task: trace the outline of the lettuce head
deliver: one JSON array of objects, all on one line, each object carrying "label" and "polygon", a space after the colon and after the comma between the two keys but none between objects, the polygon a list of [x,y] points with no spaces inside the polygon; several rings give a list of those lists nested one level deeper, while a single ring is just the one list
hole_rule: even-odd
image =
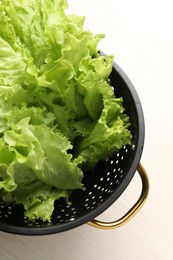
[{"label": "lettuce head", "polygon": [[0,7],[0,134],[0,197],[7,203],[23,204],[26,216],[32,221],[39,219],[50,222],[55,200],[63,197],[68,203],[70,194],[76,189],[84,189],[83,183],[84,169],[92,170],[98,162],[118,150],[124,145],[131,143],[131,135],[128,129],[129,125],[129,119],[124,113],[123,102],[122,98],[116,98],[108,80],[112,69],[113,56],[100,56],[98,49],[98,43],[105,36],[100,34],[95,35],[84,29],[84,17],[80,17],[73,14],[67,15],[65,11],[68,7],[67,0],[17,0],[13,1],[7,0],[0,0]]}]

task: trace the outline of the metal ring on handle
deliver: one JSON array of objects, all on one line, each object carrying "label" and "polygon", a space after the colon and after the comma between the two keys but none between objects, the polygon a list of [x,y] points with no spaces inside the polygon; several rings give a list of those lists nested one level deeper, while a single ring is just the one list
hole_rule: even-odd
[{"label": "metal ring on handle", "polygon": [[124,216],[119,219],[115,221],[109,222],[103,222],[96,219],[94,219],[91,221],[87,222],[87,224],[93,227],[94,227],[107,230],[116,228],[121,226],[128,222],[134,215],[138,212],[145,202],[147,198],[149,190],[149,180],[146,172],[144,168],[141,163],[138,166],[137,170],[141,178],[142,184],[142,189],[141,194],[139,198],[135,204],[133,206]]}]

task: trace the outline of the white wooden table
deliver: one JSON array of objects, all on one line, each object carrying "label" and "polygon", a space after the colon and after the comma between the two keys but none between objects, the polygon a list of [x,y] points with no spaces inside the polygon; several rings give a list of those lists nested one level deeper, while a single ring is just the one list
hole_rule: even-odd
[{"label": "white wooden table", "polygon": [[[169,260],[173,259],[173,171],[172,167],[173,159],[173,48],[173,0],[167,0],[102,0],[69,0],[70,12],[86,16],[86,28],[95,33],[105,33],[106,37],[100,43],[100,47],[106,54],[114,54],[115,60],[127,74],[133,83],[141,100],[145,116],[146,134],[144,150],[141,160],[148,173],[150,181],[150,192],[147,202],[136,216],[124,226],[115,230],[107,231],[95,229],[86,224],[72,230],[58,234],[46,236],[31,237],[15,235],[0,232],[0,259],[5,260],[30,260],[55,260],[74,260],[80,259],[121,260]],[[120,199],[99,217],[102,220],[113,220],[121,216],[132,206],[140,193],[141,183],[137,173]]]}]

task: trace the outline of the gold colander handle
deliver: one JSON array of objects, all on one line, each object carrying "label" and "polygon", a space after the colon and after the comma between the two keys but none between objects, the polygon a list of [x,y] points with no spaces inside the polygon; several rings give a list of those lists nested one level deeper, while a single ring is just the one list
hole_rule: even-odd
[{"label": "gold colander handle", "polygon": [[110,222],[103,222],[96,219],[94,219],[91,221],[87,222],[90,226],[102,229],[106,229],[107,230],[116,228],[121,226],[128,222],[134,215],[138,212],[145,202],[147,198],[149,190],[149,180],[146,171],[142,165],[141,162],[138,166],[137,170],[141,178],[142,184],[142,189],[141,194],[139,198],[135,204],[132,207],[124,216],[117,220]]}]

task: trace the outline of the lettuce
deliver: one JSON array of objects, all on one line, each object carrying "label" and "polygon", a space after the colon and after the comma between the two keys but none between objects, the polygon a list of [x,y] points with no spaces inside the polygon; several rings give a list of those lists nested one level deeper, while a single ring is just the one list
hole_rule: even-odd
[{"label": "lettuce", "polygon": [[98,161],[103,159],[117,151],[124,145],[131,143],[131,134],[128,128],[130,124],[128,116],[124,113],[123,98],[116,98],[109,81],[109,77],[112,69],[113,56],[100,56],[98,49],[98,43],[105,36],[101,34],[95,35],[88,31],[84,30],[84,17],[80,17],[73,14],[67,15],[64,10],[68,7],[67,0],[32,0],[28,1],[20,0],[13,1],[7,0],[0,0],[0,7],[0,134],[0,197],[7,203],[23,204],[25,211],[25,216],[32,221],[39,219],[50,222],[55,200],[63,197],[68,203],[72,190],[85,188],[82,182],[85,170],[93,170]]}]

